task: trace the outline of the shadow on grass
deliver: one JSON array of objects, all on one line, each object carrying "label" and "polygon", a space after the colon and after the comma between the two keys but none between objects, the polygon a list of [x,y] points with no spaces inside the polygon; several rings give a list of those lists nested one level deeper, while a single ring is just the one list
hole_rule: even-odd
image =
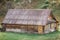
[{"label": "shadow on grass", "polygon": [[58,31],[54,31],[56,32],[53,32],[45,34],[39,34],[27,33],[23,33],[11,32],[1,32],[3,33],[12,34],[23,35],[34,36],[47,36],[51,35],[60,34],[60,32]]}]

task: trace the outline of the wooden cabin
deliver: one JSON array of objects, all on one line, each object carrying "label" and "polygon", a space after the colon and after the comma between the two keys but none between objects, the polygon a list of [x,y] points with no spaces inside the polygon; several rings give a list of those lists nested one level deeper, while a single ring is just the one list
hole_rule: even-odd
[{"label": "wooden cabin", "polygon": [[13,31],[20,32],[33,33],[43,34],[46,33],[52,32],[57,30],[58,26],[58,22],[53,15],[51,10],[49,9],[9,9],[2,23],[3,31],[11,31],[15,32]]}]

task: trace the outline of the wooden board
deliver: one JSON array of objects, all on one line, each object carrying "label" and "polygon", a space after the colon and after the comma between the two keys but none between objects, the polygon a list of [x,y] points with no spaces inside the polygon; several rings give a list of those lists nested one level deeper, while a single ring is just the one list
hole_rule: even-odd
[{"label": "wooden board", "polygon": [[50,31],[50,24],[49,24],[47,25],[46,25],[44,29],[44,33],[49,33]]},{"label": "wooden board", "polygon": [[[19,29],[29,32],[29,31],[32,32],[38,32],[38,27],[37,25],[16,25],[10,24],[12,25],[7,24],[4,26],[8,29]],[[39,27],[40,27],[39,30],[39,32],[40,30],[42,34],[43,30],[40,26]]]},{"label": "wooden board", "polygon": [[58,23],[56,23],[56,30],[58,30]]},{"label": "wooden board", "polygon": [[56,23],[52,23],[51,26],[50,31],[52,32],[56,30],[55,27],[56,29]]},{"label": "wooden board", "polygon": [[43,34],[43,26],[38,26],[38,34]]}]

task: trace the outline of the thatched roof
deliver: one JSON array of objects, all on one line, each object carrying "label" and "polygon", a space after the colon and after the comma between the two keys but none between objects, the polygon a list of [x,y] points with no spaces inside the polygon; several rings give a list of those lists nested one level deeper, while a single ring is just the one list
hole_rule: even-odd
[{"label": "thatched roof", "polygon": [[4,18],[3,23],[12,24],[20,24],[33,25],[46,25],[48,21],[48,16],[50,15],[51,11],[52,10],[46,9],[9,9],[6,16],[5,15],[5,20]]}]

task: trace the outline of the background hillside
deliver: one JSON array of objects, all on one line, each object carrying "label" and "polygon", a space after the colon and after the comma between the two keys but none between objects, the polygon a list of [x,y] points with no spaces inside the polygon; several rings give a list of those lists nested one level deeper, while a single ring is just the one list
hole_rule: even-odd
[{"label": "background hillside", "polygon": [[48,9],[46,8],[52,9],[54,15],[59,22],[60,20],[59,16],[60,18],[60,0],[0,0],[0,23],[2,21],[8,10],[9,9]]}]

